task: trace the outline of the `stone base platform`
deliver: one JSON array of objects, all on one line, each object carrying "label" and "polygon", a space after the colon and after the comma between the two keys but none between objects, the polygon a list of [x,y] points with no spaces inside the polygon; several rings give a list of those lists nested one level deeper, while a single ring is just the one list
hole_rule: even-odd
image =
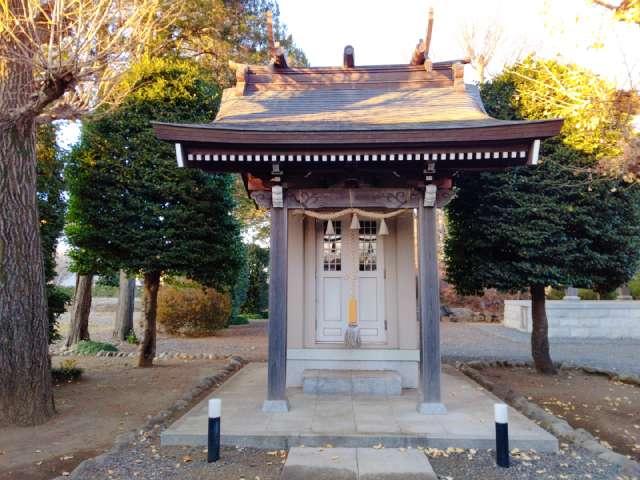
[{"label": "stone base platform", "polygon": [[398,372],[387,370],[374,371],[366,370],[339,370],[311,369],[303,371],[303,393],[309,395],[325,395],[329,394],[350,395],[364,395],[377,396],[402,395],[402,377]]},{"label": "stone base platform", "polygon": [[[261,410],[266,391],[267,368],[265,363],[253,363],[246,366],[226,382],[213,396],[222,399],[222,444],[271,449],[289,449],[296,446],[319,447],[330,444],[336,447],[370,447],[382,443],[386,448],[414,447],[418,446],[440,448],[453,447],[495,449],[495,426],[493,416],[493,405],[500,400],[453,368],[445,366],[442,377],[443,402],[448,411],[441,415],[424,415],[417,412],[418,397],[415,389],[404,389],[401,396],[323,395],[305,395],[300,387],[287,389],[290,411],[282,413],[266,413]],[[162,433],[161,438],[162,445],[207,445],[207,398]],[[557,439],[515,410],[509,409],[510,447],[515,448],[554,452],[559,448]]]}]

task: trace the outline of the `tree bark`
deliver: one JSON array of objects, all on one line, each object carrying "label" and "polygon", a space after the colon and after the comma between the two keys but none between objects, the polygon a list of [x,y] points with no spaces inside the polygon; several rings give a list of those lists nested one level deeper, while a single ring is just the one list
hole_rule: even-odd
[{"label": "tree bark", "polygon": [[90,340],[89,330],[88,326],[92,300],[92,294],[93,274],[87,275],[78,275],[77,277],[73,305],[70,316],[70,330],[66,342],[66,346],[69,347],[83,340]]},{"label": "tree bark", "polygon": [[157,299],[160,281],[160,271],[144,273],[144,308],[143,331],[143,338],[140,347],[138,365],[140,367],[149,367],[153,366],[153,360],[155,356],[156,346],[156,327]]},{"label": "tree bark", "polygon": [[543,285],[533,285],[530,287],[532,306],[532,334],[531,339],[532,355],[535,367],[538,372],[545,374],[553,374],[557,373],[551,358],[548,335],[548,322],[546,312],[546,303],[545,290]]},{"label": "tree bark", "polygon": [[126,273],[122,269],[119,273],[119,294],[118,305],[116,313],[113,338],[121,341],[125,341],[130,333],[133,329],[133,319],[135,296],[135,278],[128,278]]},{"label": "tree bark", "polygon": [[[31,67],[25,63],[6,60],[0,69],[0,425],[31,425],[43,423],[55,413],[48,350],[48,327],[47,306],[36,194],[37,184],[35,122],[31,115],[14,124],[1,118],[28,102],[34,80]],[[0,50],[0,56],[10,60],[18,55],[14,43],[5,38]],[[24,14],[24,2],[12,1],[8,6],[15,12]]]}]

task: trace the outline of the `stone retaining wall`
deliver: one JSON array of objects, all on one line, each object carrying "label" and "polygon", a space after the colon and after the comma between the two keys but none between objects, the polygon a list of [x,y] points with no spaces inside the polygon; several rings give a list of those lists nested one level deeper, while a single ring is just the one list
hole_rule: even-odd
[{"label": "stone retaining wall", "polygon": [[[601,300],[597,301],[585,300],[561,300],[551,301],[547,300],[546,305],[547,314],[549,325],[549,337],[600,338],[627,338],[640,339],[640,301],[614,300]],[[531,332],[531,300],[505,300],[503,325],[525,332]]]}]

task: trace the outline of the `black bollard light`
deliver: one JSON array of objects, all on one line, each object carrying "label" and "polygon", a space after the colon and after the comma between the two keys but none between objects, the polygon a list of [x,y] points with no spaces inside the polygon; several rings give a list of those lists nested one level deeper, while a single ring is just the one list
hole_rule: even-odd
[{"label": "black bollard light", "polygon": [[496,461],[497,465],[504,468],[508,468],[510,465],[509,450],[508,427],[508,408],[506,404],[495,404],[494,409],[496,433]]},{"label": "black bollard light", "polygon": [[208,463],[210,463],[218,461],[220,457],[220,436],[221,432],[220,428],[221,418],[221,399],[210,399],[208,405],[208,453],[207,457]]}]

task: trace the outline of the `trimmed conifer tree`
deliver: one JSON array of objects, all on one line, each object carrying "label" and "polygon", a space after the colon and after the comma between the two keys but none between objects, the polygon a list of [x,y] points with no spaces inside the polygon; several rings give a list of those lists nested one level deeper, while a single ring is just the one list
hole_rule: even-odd
[{"label": "trimmed conifer tree", "polygon": [[[603,130],[611,138],[616,138],[613,119],[605,119],[605,109],[597,109],[598,119],[587,124],[578,119],[596,119],[593,111],[575,112],[559,138],[543,142],[541,165],[517,168],[504,172],[460,175],[456,180],[458,194],[447,207],[448,234],[445,240],[445,254],[447,278],[460,294],[481,294],[486,287],[513,292],[527,289],[531,292],[533,325],[531,341],[532,354],[537,371],[555,373],[549,349],[548,326],[545,308],[545,287],[574,286],[609,291],[630,279],[637,270],[640,260],[640,188],[635,184],[597,174],[594,167],[599,156],[611,154],[614,148],[603,142]],[[527,59],[524,64],[515,66],[482,88],[483,99],[490,114],[503,119],[538,118],[557,115],[549,106],[564,104],[565,90],[554,91],[534,76],[567,74],[571,69],[552,62],[543,62]],[[585,91],[575,95],[587,97],[597,79],[588,78],[588,71],[573,72],[586,77],[583,82],[574,82],[574,88],[584,85]],[[610,117],[620,119],[620,115],[611,110]]]},{"label": "trimmed conifer tree", "polygon": [[144,277],[144,333],[140,349],[139,366],[151,366],[155,353],[155,327],[157,296],[161,274],[183,275],[222,291],[232,290],[243,260],[239,226],[233,215],[233,179],[227,175],[209,175],[197,170],[177,168],[173,146],[156,140],[150,121],[193,122],[208,122],[212,120],[219,104],[220,90],[209,73],[193,62],[169,58],[146,59],[134,67],[124,80],[125,88],[133,90],[116,109],[84,122],[81,141],[72,153],[67,171],[72,211],[66,233],[74,245],[88,250],[109,261],[115,267]]}]

